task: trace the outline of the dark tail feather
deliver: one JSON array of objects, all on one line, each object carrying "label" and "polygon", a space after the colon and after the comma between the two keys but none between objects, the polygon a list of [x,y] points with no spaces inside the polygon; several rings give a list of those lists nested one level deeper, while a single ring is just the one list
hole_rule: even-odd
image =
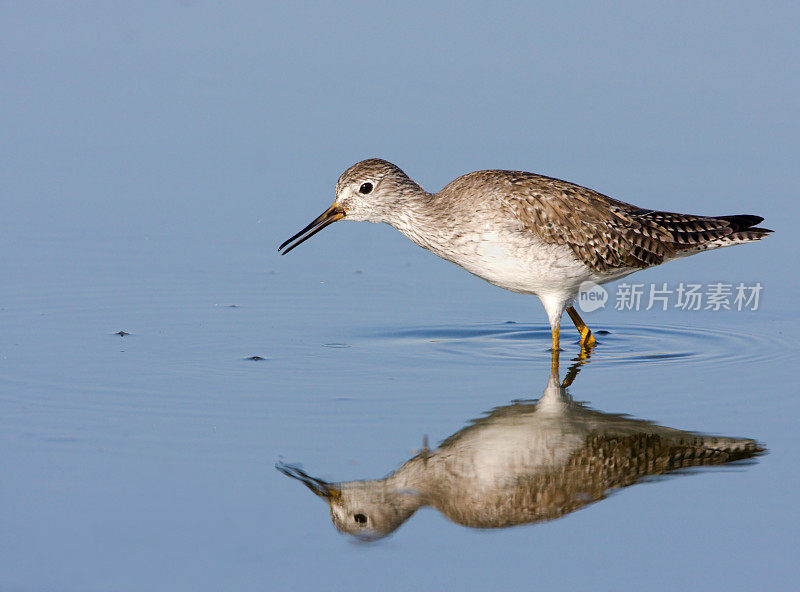
[{"label": "dark tail feather", "polygon": [[755,227],[755,225],[763,221],[763,217],[755,215],[743,214],[737,215],[715,216],[718,219],[727,221],[731,226],[734,233],[747,230],[759,233],[758,239],[759,238],[774,231],[768,229]]},{"label": "dark tail feather", "polygon": [[642,213],[641,218],[671,233],[672,248],[683,256],[706,250],[746,243],[761,239],[774,231],[755,226],[764,220],[760,216],[744,214],[708,217],[657,211],[646,211]]},{"label": "dark tail feather", "polygon": [[755,226],[764,220],[760,216],[745,214],[738,215],[716,216],[713,219],[719,222],[724,222],[727,226],[726,233],[722,236],[708,236],[705,241],[694,248],[698,250],[703,250],[735,245],[759,240],[773,232],[772,230]]}]

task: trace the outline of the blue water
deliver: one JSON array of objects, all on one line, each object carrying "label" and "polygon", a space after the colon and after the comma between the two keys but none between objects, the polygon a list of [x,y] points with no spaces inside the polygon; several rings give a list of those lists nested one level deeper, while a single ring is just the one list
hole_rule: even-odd
[{"label": "blue water", "polygon": [[[189,2],[141,8],[126,3],[89,6],[7,4],[0,8],[0,127],[0,540],[0,590],[292,590],[541,588],[571,590],[794,589],[799,578],[797,495],[798,342],[797,187],[798,8],[791,6],[664,7],[631,5],[516,8],[406,6],[391,8],[361,4],[333,8],[221,7]],[[368,156],[388,157],[431,191],[469,170],[494,167],[529,170],[572,180],[638,205],[707,214],[758,213],[776,233],[760,243],[709,253],[630,276],[640,283],[761,283],[764,288],[756,311],[617,311],[611,306],[584,316],[601,342],[568,391],[572,397],[606,413],[623,413],[678,429],[757,439],[769,452],[753,462],[634,485],[556,521],[486,532],[455,525],[433,509],[422,509],[391,537],[373,544],[355,544],[334,529],[324,503],[273,467],[284,461],[331,482],[382,477],[417,452],[426,437],[433,446],[496,407],[541,396],[550,374],[549,333],[538,300],[501,291],[420,249],[385,225],[338,223],[283,258],[275,248],[329,205],[337,176],[349,165]],[[565,332],[562,371],[579,352],[576,333]]]}]

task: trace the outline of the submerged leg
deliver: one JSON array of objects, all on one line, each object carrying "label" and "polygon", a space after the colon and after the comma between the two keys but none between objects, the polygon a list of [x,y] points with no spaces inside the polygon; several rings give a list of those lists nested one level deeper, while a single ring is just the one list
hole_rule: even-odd
[{"label": "submerged leg", "polygon": [[[582,348],[579,356],[573,359],[573,362],[568,369],[564,380],[560,384],[561,388],[566,388],[570,386],[577,376],[583,364],[588,363],[592,351],[586,348]],[[557,384],[559,381],[559,363],[560,351],[553,349],[551,356],[551,380]]]},{"label": "submerged leg", "polygon": [[559,350],[560,350],[559,341],[560,328],[558,324],[557,326],[551,328],[552,338],[552,347],[551,351],[556,355]]},{"label": "submerged leg", "polygon": [[582,347],[579,354],[573,361],[567,372],[564,380],[561,385],[564,388],[569,387],[573,382],[577,376],[583,364],[589,363],[592,351],[591,348]]},{"label": "submerged leg", "polygon": [[596,345],[596,341],[591,331],[578,314],[574,307],[571,306],[566,309],[572,321],[580,333],[580,343],[581,347],[593,347]]},{"label": "submerged leg", "polygon": [[551,349],[551,378],[558,382],[559,378],[559,363],[560,351],[557,349]]}]

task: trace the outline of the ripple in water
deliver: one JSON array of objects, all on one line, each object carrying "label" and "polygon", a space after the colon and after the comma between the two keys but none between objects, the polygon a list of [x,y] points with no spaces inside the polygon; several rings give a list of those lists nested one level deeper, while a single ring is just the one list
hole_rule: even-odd
[{"label": "ripple in water", "polygon": [[[657,325],[626,324],[606,326],[594,332],[599,346],[592,351],[592,363],[611,364],[625,364],[634,362],[669,363],[678,360],[683,364],[732,363],[749,362],[775,357],[775,351],[789,352],[789,347],[776,347],[776,336],[723,329],[669,325]],[[549,325],[529,325],[513,323],[499,323],[462,326],[438,326],[391,330],[366,337],[376,345],[404,349],[406,354],[423,356],[430,361],[432,355],[442,361],[464,357],[514,361],[549,360],[551,336]],[[578,340],[569,327],[562,335],[562,349],[567,355],[578,348]]]}]

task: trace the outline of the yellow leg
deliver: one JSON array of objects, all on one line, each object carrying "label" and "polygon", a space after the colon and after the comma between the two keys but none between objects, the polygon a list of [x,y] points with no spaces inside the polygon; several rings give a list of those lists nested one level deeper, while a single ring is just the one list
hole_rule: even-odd
[{"label": "yellow leg", "polygon": [[559,361],[560,351],[554,348],[551,352],[551,376],[558,380],[559,376]]},{"label": "yellow leg", "polygon": [[569,307],[566,309],[572,321],[580,333],[580,344],[582,348],[587,347],[593,347],[596,345],[596,341],[591,331],[578,314],[574,307]]},{"label": "yellow leg", "polygon": [[560,349],[559,342],[559,337],[560,329],[558,326],[552,329],[552,351],[557,353]]}]

